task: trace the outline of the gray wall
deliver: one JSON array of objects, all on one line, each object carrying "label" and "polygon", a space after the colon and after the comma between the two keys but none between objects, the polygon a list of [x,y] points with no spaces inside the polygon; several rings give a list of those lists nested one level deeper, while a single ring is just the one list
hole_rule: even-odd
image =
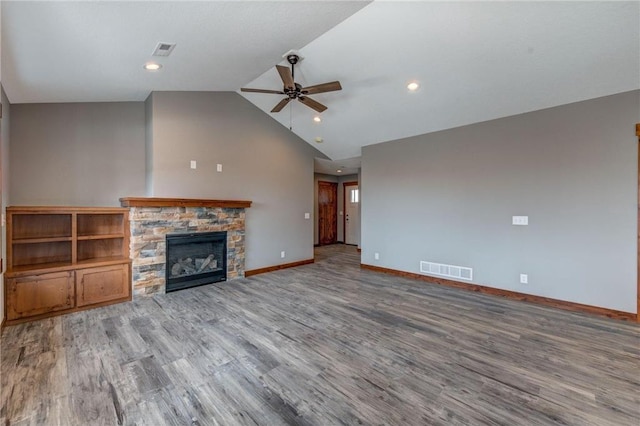
[{"label": "gray wall", "polygon": [[[634,91],[402,140],[364,147],[362,159],[362,263],[418,273],[420,260],[473,267],[475,283],[493,287],[636,313],[637,145],[634,126],[640,119],[640,92]],[[529,226],[511,226],[511,215],[529,215]],[[529,274],[529,284],[519,284],[519,273]],[[380,260],[374,260],[374,252],[380,252]]]},{"label": "gray wall", "polygon": [[[313,213],[313,157],[323,155],[236,93],[230,92],[155,92],[152,97],[153,129],[152,185],[154,197],[174,197],[251,200],[253,204],[247,211],[246,238],[246,270],[313,258],[313,219],[304,219],[304,213]],[[190,160],[197,160],[197,170],[190,169]],[[223,164],[223,173],[216,172],[216,164]],[[286,251],[286,258],[280,259],[280,251]]]},{"label": "gray wall", "polygon": [[11,205],[60,205],[119,206],[119,198],[125,196],[141,196],[145,194],[145,105],[141,102],[116,103],[23,104],[12,105],[10,162],[13,166],[10,171]]},{"label": "gray wall", "polygon": [[[0,91],[2,107],[2,117],[0,120],[0,162],[2,169],[1,177],[2,183],[0,187],[2,193],[1,200],[1,212],[4,216],[9,202],[9,174],[10,166],[9,162],[10,132],[10,126],[11,106],[3,89],[0,84]],[[3,223],[1,231],[1,242],[0,253],[4,263],[3,272],[0,276],[0,322],[4,317],[4,269],[6,269],[6,227]]]},{"label": "gray wall", "polygon": [[145,189],[145,195],[150,197],[153,192],[153,179],[152,175],[153,171],[153,103],[152,105],[153,94],[150,94],[145,102]]}]

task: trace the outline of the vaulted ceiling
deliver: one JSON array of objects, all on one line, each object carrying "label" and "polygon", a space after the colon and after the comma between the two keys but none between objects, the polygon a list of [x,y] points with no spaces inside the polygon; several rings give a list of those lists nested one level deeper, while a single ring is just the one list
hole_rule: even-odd
[{"label": "vaulted ceiling", "polygon": [[[287,64],[282,55],[293,48],[304,58],[296,69],[296,80],[304,86],[335,80],[341,81],[344,90],[312,96],[328,107],[317,124],[314,110],[293,101],[281,113],[268,112],[282,97],[269,94],[240,93],[251,102],[335,161],[358,157],[364,146],[640,88],[640,2],[445,2],[357,1],[211,2],[62,2],[2,1],[2,82],[11,103],[113,101],[142,101],[153,91],[177,90],[198,91],[239,91],[242,86],[281,90],[282,83],[273,66]],[[177,43],[174,52],[167,58],[150,57],[158,42]],[[153,58],[164,67],[152,74],[141,67]],[[421,87],[410,93],[405,86],[415,80]]]}]

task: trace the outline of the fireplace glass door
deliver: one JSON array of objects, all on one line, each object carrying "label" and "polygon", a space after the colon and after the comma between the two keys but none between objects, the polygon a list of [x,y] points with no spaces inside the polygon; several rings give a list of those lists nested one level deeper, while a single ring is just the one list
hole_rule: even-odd
[{"label": "fireplace glass door", "polygon": [[166,239],[167,244],[166,265],[166,291],[170,292],[187,288],[226,280],[227,272],[227,232],[200,232],[185,234],[167,234]]}]

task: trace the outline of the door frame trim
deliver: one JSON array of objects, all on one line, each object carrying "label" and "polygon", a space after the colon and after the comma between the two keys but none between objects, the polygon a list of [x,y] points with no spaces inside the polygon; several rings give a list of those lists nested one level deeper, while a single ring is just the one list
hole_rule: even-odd
[{"label": "door frame trim", "polygon": [[637,282],[638,289],[636,295],[637,302],[636,309],[636,322],[640,322],[640,123],[636,123],[636,135],[638,138],[638,144],[635,146],[638,147],[638,202],[638,224],[636,230],[638,234],[638,239],[637,246],[638,256],[636,262],[638,270],[636,278]]},{"label": "door frame trim", "polygon": [[343,243],[346,244],[346,212],[347,194],[346,187],[349,186],[358,186],[359,188],[359,182],[357,181],[351,181],[347,182],[343,182]]}]

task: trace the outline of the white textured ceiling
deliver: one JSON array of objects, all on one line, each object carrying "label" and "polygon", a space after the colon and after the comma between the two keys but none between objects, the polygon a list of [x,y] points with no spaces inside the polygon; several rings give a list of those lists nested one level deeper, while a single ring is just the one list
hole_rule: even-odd
[{"label": "white textured ceiling", "polygon": [[[296,80],[305,86],[340,79],[344,90],[312,96],[329,107],[320,124],[312,122],[314,111],[296,102],[276,115],[268,112],[279,100],[279,95],[241,94],[335,161],[358,157],[363,146],[640,88],[640,2],[376,2],[369,4],[360,1],[228,2],[58,2],[2,1],[2,83],[12,103],[144,100],[152,90],[236,91],[241,87],[280,89],[282,84],[274,68],[287,50],[296,49],[305,57],[296,72]],[[158,59],[165,67],[153,74],[142,70],[157,42],[174,42],[178,45],[170,57]],[[422,84],[417,93],[408,93],[405,86],[414,79]],[[315,143],[316,136],[324,138],[322,144]]]},{"label": "white textured ceiling", "polygon": [[[303,86],[340,79],[344,91],[311,96],[328,106],[319,125],[313,122],[314,111],[297,102],[272,116],[311,144],[320,136],[324,142],[314,146],[334,160],[358,156],[362,146],[460,126],[640,88],[640,2],[631,2],[374,2],[301,49],[300,54],[305,58],[296,71]],[[246,86],[264,88],[278,88],[282,85],[274,68],[270,69]],[[242,93],[246,98],[268,113],[278,100],[276,95]],[[410,94],[405,87],[412,80],[420,81],[421,89]]]},{"label": "white textured ceiling", "polygon": [[[11,103],[109,101],[144,101],[151,91],[234,91],[272,67],[286,51],[304,46],[367,4],[361,1],[248,2],[240,1],[78,1],[10,1],[2,0],[2,82]],[[173,52],[168,58],[151,58],[152,53],[158,42],[178,43]],[[143,70],[143,65],[153,59],[165,66],[160,72],[151,73]]]},{"label": "white textured ceiling", "polygon": [[355,157],[355,158],[336,160],[335,161],[326,159],[318,158],[314,159],[314,169],[316,173],[328,174],[329,175],[343,176],[357,174],[361,167],[361,157]]}]

